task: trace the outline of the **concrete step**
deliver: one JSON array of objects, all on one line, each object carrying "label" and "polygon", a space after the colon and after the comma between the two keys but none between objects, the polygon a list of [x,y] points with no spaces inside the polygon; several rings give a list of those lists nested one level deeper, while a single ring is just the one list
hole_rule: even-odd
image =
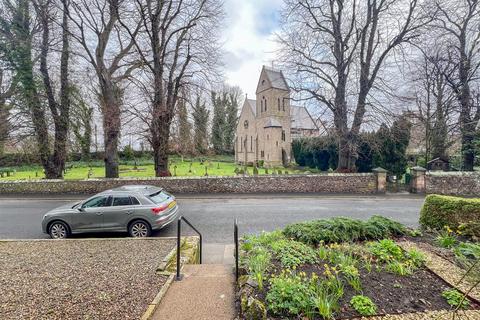
[{"label": "concrete step", "polygon": [[225,264],[234,265],[234,244],[224,244],[211,243],[203,245],[203,264]]},{"label": "concrete step", "polygon": [[235,318],[234,293],[234,277],[233,270],[231,265],[216,264],[203,264],[201,265],[185,265],[182,271],[183,277],[181,281],[174,281],[161,302],[152,319],[157,320],[185,320],[189,319],[202,320],[212,319],[216,320],[231,319]]}]

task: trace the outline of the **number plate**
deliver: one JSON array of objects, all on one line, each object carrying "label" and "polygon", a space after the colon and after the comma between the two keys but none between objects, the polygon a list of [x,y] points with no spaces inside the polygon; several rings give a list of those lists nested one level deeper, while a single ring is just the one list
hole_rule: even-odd
[{"label": "number plate", "polygon": [[176,201],[172,201],[168,206],[169,209],[175,206],[176,205]]}]

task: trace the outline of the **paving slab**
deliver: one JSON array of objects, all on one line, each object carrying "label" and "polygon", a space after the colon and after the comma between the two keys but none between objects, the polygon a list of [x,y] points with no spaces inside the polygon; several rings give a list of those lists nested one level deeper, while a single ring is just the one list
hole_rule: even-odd
[{"label": "paving slab", "polygon": [[234,244],[208,243],[203,245],[203,264],[221,264],[234,265]]},{"label": "paving slab", "polygon": [[205,264],[201,265],[186,265],[182,271],[183,277],[182,281],[175,281],[171,286],[151,319],[156,320],[185,320],[189,319],[202,320],[212,319],[216,320],[231,319],[235,318],[234,293],[234,278],[231,266],[220,264]]}]

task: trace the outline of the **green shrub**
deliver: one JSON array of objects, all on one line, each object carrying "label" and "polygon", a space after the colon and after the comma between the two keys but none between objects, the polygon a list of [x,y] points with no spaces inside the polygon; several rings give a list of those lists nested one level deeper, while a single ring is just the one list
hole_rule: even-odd
[{"label": "green shrub", "polygon": [[241,248],[247,252],[251,251],[254,248],[258,246],[263,247],[270,247],[272,243],[285,239],[284,235],[283,235],[282,231],[278,230],[271,232],[263,232],[259,235],[250,235],[244,236],[244,239],[242,243]]},{"label": "green shrub", "polygon": [[462,293],[455,289],[449,289],[442,292],[442,297],[444,297],[447,301],[447,303],[453,307],[467,308],[468,307],[470,303]]},{"label": "green shrub", "polygon": [[407,228],[399,222],[389,219],[385,217],[376,215],[371,217],[367,222],[366,227],[366,237],[370,239],[378,239],[385,238],[393,236],[399,236],[407,234]]},{"label": "green shrub", "polygon": [[368,297],[361,295],[356,295],[358,296],[353,296],[350,301],[351,306],[361,315],[364,316],[371,316],[376,314],[377,310],[377,308],[373,301]]},{"label": "green shrub", "polygon": [[401,260],[403,257],[403,252],[401,248],[392,240],[388,239],[384,239],[377,242],[369,243],[369,249],[370,251],[376,259],[382,262],[386,262],[397,261]]},{"label": "green shrub", "polygon": [[289,225],[283,231],[286,237],[311,245],[316,245],[322,242],[326,243],[339,242],[350,242],[360,240],[376,240],[405,234],[407,230],[404,226],[399,223],[383,217],[378,216],[374,216],[366,221],[342,217],[338,217],[329,219],[323,219],[307,222],[297,223]]},{"label": "green shrub", "polygon": [[449,230],[451,229],[447,226],[444,226],[447,228],[444,228],[445,230],[439,233],[435,240],[438,245],[444,248],[450,248],[454,247],[457,242],[457,239],[454,233]]},{"label": "green shrub", "polygon": [[371,254],[380,262],[386,263],[385,270],[388,272],[397,274],[402,276],[412,274],[414,270],[423,266],[426,260],[424,254],[414,248],[406,252],[404,252],[393,240],[385,239],[380,241],[371,243],[368,244],[368,248]]},{"label": "green shrub", "polygon": [[420,213],[420,223],[423,227],[438,230],[442,230],[445,226],[449,226],[454,230],[459,230],[463,235],[480,237],[480,199],[473,199],[447,196],[433,195],[426,196],[426,198]]},{"label": "green shrub", "polygon": [[280,275],[272,277],[270,280],[270,288],[266,296],[268,308],[274,315],[298,315],[311,310],[311,303],[310,298],[313,294],[305,278],[288,272],[282,272]]},{"label": "green shrub", "polygon": [[312,264],[317,261],[317,255],[314,249],[309,246],[297,241],[289,240],[280,240],[271,244],[271,248],[276,257],[280,260],[282,266],[289,268],[295,268],[300,265],[308,263]]}]

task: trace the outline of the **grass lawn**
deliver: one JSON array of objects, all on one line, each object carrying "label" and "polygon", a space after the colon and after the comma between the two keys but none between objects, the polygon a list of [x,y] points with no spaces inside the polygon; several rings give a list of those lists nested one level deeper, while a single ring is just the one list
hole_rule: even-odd
[{"label": "grass lawn", "polygon": [[[222,156],[214,157],[210,157],[206,160],[202,161],[202,159],[197,158],[193,159],[181,158],[173,155],[170,159],[170,170],[173,176],[205,176],[206,172],[210,176],[235,176],[235,169],[240,167],[234,163],[233,157]],[[67,163],[67,167],[72,166],[65,175],[65,179],[72,180],[87,179],[90,171],[90,178],[102,178],[106,176],[102,161],[94,161],[90,163],[84,162],[73,162]],[[134,161],[121,161],[119,166],[120,176],[124,178],[131,177],[155,177],[153,160],[149,159],[137,160],[136,170]],[[10,167],[16,171],[12,176],[0,178],[0,181],[13,180],[22,180],[39,179],[44,178],[43,169],[41,166],[32,166],[28,167]],[[305,171],[298,169],[288,169],[288,174],[301,173]],[[266,174],[266,170],[259,167],[259,175]],[[253,168],[248,168],[249,173],[252,174]],[[285,168],[278,168],[274,169],[285,171]],[[268,173],[272,174],[272,169],[268,169]]]}]

